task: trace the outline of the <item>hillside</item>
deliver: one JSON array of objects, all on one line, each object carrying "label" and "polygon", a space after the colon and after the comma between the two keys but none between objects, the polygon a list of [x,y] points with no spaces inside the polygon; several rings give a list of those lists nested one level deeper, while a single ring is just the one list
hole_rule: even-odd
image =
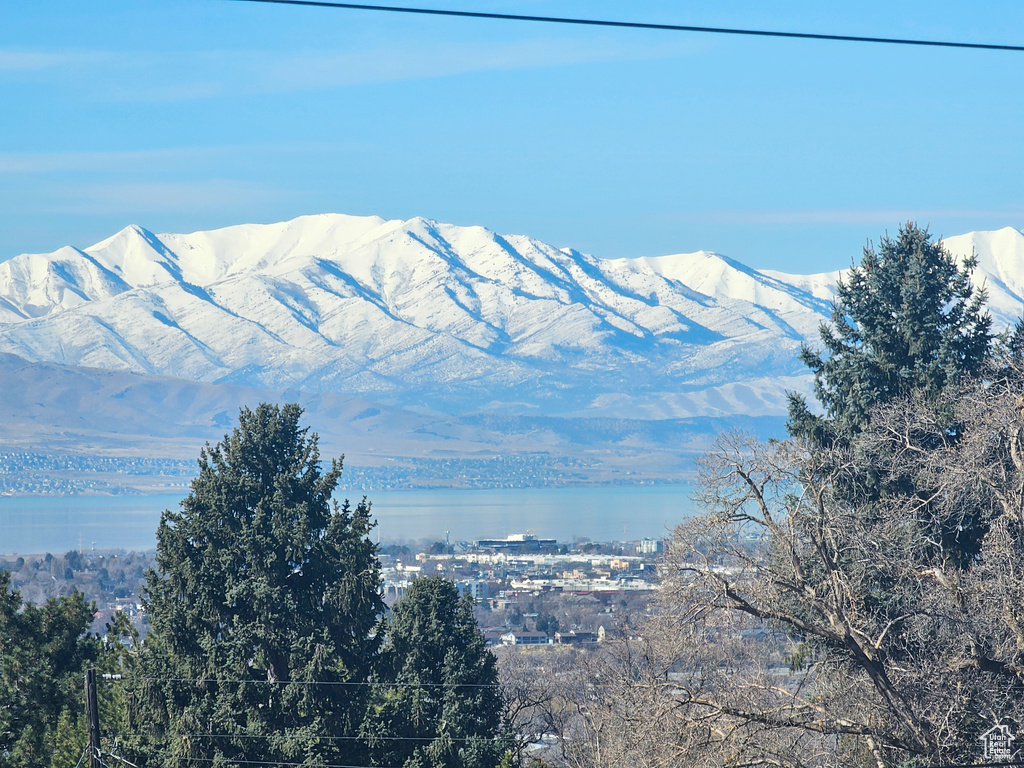
[{"label": "hillside", "polygon": [[[591,460],[592,477],[635,471],[647,454],[655,476],[666,476],[706,447],[709,434],[741,419],[763,433],[781,430],[786,390],[808,391],[810,380],[796,355],[800,342],[814,343],[840,272],[806,275],[754,270],[735,260],[707,251],[637,259],[603,259],[522,236],[503,236],[479,227],[459,227],[421,219],[389,221],[374,217],[319,215],[271,225],[243,225],[207,232],[156,235],[134,225],[91,247],[16,257],[0,264],[0,377],[8,394],[0,421],[0,437],[10,449],[188,457],[235,419],[238,406],[266,400],[301,400],[332,451],[346,451],[361,464],[378,465],[388,455],[414,458],[541,454]],[[946,238],[945,245],[957,255],[977,254],[976,282],[985,287],[997,330],[1019,317],[1024,293],[1024,234],[1010,228]]]},{"label": "hillside", "polygon": [[801,388],[795,350],[813,332],[827,308],[827,297],[713,253],[701,252],[646,259],[601,259],[520,236],[502,236],[478,227],[455,227],[417,218],[406,222],[322,214],[273,225],[246,225],[187,235],[154,235],[134,225],[85,250],[67,247],[48,255],[23,255],[0,264],[0,350],[29,360],[182,377],[205,382],[364,395],[389,403],[455,413],[482,410],[568,415],[630,415],[650,418],[779,413],[785,388]]}]

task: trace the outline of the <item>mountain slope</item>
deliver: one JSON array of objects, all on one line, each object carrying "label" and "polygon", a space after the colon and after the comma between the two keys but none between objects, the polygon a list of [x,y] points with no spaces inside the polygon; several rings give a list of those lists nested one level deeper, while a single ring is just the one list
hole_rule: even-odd
[{"label": "mountain slope", "polygon": [[693,457],[707,451],[715,434],[728,426],[740,426],[766,437],[780,434],[782,418],[644,420],[624,418],[570,418],[497,414],[444,415],[413,412],[352,396],[296,391],[271,391],[162,376],[30,362],[0,352],[0,389],[7,394],[0,402],[0,487],[31,487],[52,493],[52,463],[38,461],[41,454],[56,458],[59,475],[102,490],[103,484],[154,491],[170,480],[157,469],[138,465],[97,475],[92,459],[107,457],[177,459],[193,463],[204,442],[216,442],[236,423],[239,406],[255,407],[259,402],[298,402],[305,408],[304,422],[318,430],[323,457],[346,455],[342,486],[360,491],[375,487],[495,487],[679,481],[690,477]]},{"label": "mountain slope", "polygon": [[984,287],[988,297],[987,305],[994,318],[994,330],[999,331],[1014,324],[1021,317],[1024,306],[1024,234],[1013,228],[1007,227],[996,231],[974,232],[943,239],[943,244],[953,254],[962,258],[974,254],[978,262],[975,275],[975,283]]},{"label": "mountain slope", "polygon": [[[33,361],[93,367],[255,387],[367,396],[379,402],[456,413],[480,410],[556,415],[599,415],[649,418],[782,413],[786,389],[807,389],[806,372],[795,356],[801,342],[815,338],[839,273],[806,276],[756,270],[708,251],[640,259],[602,259],[521,236],[502,236],[480,227],[458,227],[420,218],[403,221],[321,214],[272,225],[243,225],[183,235],[156,235],[134,225],[85,250],[66,248],[49,255],[23,255],[0,264],[0,350]],[[959,253],[975,248],[999,326],[1020,310],[1024,281],[1024,235],[1014,229],[949,238],[946,246]]]}]

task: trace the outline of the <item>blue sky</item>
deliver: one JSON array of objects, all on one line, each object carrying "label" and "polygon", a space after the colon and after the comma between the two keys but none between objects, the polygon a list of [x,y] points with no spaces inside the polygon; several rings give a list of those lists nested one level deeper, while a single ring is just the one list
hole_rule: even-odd
[{"label": "blue sky", "polygon": [[[713,249],[757,267],[808,272],[848,266],[866,241],[912,217],[941,234],[1024,225],[1024,54],[586,28],[260,5],[225,0],[52,2],[5,3],[0,34],[0,258],[96,242],[131,222],[158,232],[179,232],[328,211],[406,218],[417,215],[534,236],[610,258]],[[888,2],[831,3],[646,0],[624,2],[422,0],[422,6],[717,26],[1024,44],[1024,3]]]}]

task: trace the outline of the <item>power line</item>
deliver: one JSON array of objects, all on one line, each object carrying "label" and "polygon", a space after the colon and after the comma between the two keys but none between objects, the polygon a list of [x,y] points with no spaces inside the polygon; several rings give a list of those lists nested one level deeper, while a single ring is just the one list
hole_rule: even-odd
[{"label": "power line", "polygon": [[[121,682],[126,683],[132,680],[147,683],[163,683],[167,682],[217,685],[244,684],[282,686],[290,685],[320,687],[370,687],[400,689],[441,689],[445,691],[456,691],[460,689],[502,689],[503,683],[412,682],[362,681],[320,681],[202,678],[174,677],[140,677],[125,677]],[[619,687],[619,683],[603,683],[590,680],[566,679],[562,682],[569,686],[577,686],[594,690]],[[666,685],[666,680],[656,680],[642,685]]]},{"label": "power line", "polygon": [[[374,742],[381,741],[405,741],[430,742],[435,740],[437,736],[394,736],[372,735],[367,736],[357,735],[334,736],[315,734],[287,733],[253,734],[244,734],[185,733],[173,733],[175,738],[234,739],[242,740],[247,739],[314,741],[323,741],[328,742],[341,741],[345,742],[352,741]],[[504,740],[500,737],[483,737],[479,736],[459,737],[450,736],[446,734],[445,738],[450,741],[457,742],[500,742]],[[150,734],[140,733],[122,734],[125,738],[147,738]],[[104,752],[113,757],[117,756]]]},{"label": "power line", "polygon": [[[271,761],[262,761],[231,758],[229,762],[235,764],[267,765],[282,766],[302,766],[306,763]],[[186,756],[178,756],[177,760],[186,760],[196,762],[216,762],[216,759]],[[127,760],[112,753],[104,751],[103,754],[117,759],[131,768],[139,768],[137,765]],[[320,768],[374,768],[370,766],[331,764],[322,766]],[[184,736],[193,736],[198,734],[181,734]],[[100,763],[106,768],[110,767]]]},{"label": "power line", "polygon": [[[419,688],[452,690],[461,688],[480,689],[502,688],[502,683],[468,683],[446,682],[437,683],[423,682],[350,681],[320,681],[202,678],[174,677],[140,677],[123,678],[122,683],[131,680],[151,683],[172,682],[219,685],[234,684],[315,686],[329,687],[348,686],[361,686],[387,688]],[[597,689],[614,687],[618,684],[571,680],[567,682]]]},{"label": "power line", "polygon": [[138,677],[134,680],[149,682],[180,682],[202,684],[239,684],[272,685],[321,686],[327,687],[344,686],[363,686],[405,688],[442,688],[446,689],[465,688],[497,688],[502,686],[496,683],[482,684],[466,683],[392,682],[374,681],[318,681],[284,680],[236,679],[210,678],[164,677]]},{"label": "power line", "polygon": [[328,8],[346,10],[354,10],[422,15],[589,26],[750,36],[831,41],[1005,51],[1024,52],[1024,46],[905,38],[897,38],[733,28],[592,19],[569,17],[558,17],[428,8],[331,2],[327,0],[231,0],[235,2],[243,2]]},{"label": "power line", "polygon": [[[288,766],[293,766],[302,767],[308,763],[291,762],[248,760],[233,757],[225,761],[233,765]],[[222,761],[225,758],[206,758],[186,756],[177,756],[176,759],[180,761],[185,761],[211,763]],[[323,764],[318,768],[374,768],[371,766],[366,766],[342,764]]]}]

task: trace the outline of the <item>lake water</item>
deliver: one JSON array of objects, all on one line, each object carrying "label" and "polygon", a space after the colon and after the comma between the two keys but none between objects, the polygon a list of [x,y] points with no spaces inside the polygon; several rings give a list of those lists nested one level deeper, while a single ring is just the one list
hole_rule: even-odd
[{"label": "lake water", "polygon": [[[497,537],[530,531],[540,538],[552,538],[568,542],[583,536],[597,542],[662,536],[693,512],[691,485],[533,489],[377,491],[368,493],[382,542],[429,538],[442,539],[448,530],[452,541]],[[81,547],[103,549],[150,549],[155,547],[155,532],[162,510],[177,507],[181,495],[121,497],[0,497],[0,554],[62,552]]]}]

